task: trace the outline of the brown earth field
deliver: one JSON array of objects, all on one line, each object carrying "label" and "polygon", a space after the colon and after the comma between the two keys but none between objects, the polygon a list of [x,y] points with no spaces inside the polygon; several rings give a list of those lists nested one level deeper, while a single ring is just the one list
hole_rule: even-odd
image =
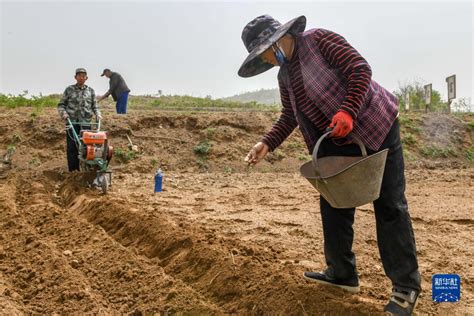
[{"label": "brown earth field", "polygon": [[[308,282],[301,277],[305,270],[324,270],[323,239],[317,191],[299,174],[299,166],[310,159],[299,132],[295,131],[283,145],[258,166],[249,168],[243,161],[245,154],[278,117],[278,112],[209,112],[134,110],[123,116],[115,115],[110,105],[104,108],[104,127],[117,153],[111,163],[113,174],[112,186],[106,195],[87,185],[86,174],[66,172],[64,124],[58,119],[55,109],[46,109],[36,116],[30,108],[11,110],[3,108],[0,114],[0,158],[10,152],[10,163],[0,162],[0,314],[119,314],[148,315],[159,314],[358,315],[381,315],[391,293],[391,285],[382,267],[377,246],[373,205],[358,207],[356,212],[354,245],[361,282],[361,293],[350,295],[340,290]],[[400,117],[407,168],[407,196],[416,239],[423,291],[417,309],[418,315],[474,315],[474,309],[474,213],[473,115],[411,114]],[[431,296],[431,277],[439,273],[458,273],[461,277],[462,296],[458,303],[433,303]],[[154,173],[159,166],[164,170],[164,192],[153,194]],[[137,154],[128,151],[126,134],[138,148]]]}]

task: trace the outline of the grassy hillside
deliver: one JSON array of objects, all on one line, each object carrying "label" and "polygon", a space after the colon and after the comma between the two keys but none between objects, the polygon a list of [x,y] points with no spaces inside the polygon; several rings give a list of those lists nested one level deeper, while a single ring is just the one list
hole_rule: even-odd
[{"label": "grassy hillside", "polygon": [[[228,99],[220,99],[204,98],[188,96],[169,95],[155,96],[129,96],[128,109],[161,109],[172,110],[223,111],[278,111],[280,107],[278,104],[269,105],[251,100],[245,101],[236,101]],[[12,108],[13,109],[21,107],[30,107],[34,109],[35,116],[45,108],[50,107],[56,107],[60,99],[61,95],[37,96],[28,96],[26,92],[17,96],[0,94],[0,107]],[[114,103],[110,96],[107,100],[100,103],[102,105],[109,105]]]},{"label": "grassy hillside", "polygon": [[401,135],[404,148],[405,157],[408,163],[415,163],[423,161],[433,161],[439,163],[460,162],[464,161],[470,164],[474,163],[474,115],[465,113],[452,115],[433,113],[424,114],[418,113],[402,113],[399,118],[401,129]]},{"label": "grassy hillside", "polygon": [[[199,120],[202,131],[198,131],[203,138],[197,143],[195,153],[199,156],[204,149],[207,156],[212,157],[216,152],[218,140],[227,138],[229,131],[216,129],[219,124],[206,117],[206,112],[242,112],[238,119],[242,135],[253,129],[252,125],[259,124],[259,131],[251,134],[247,144],[240,146],[239,151],[229,160],[236,159],[244,155],[253,141],[257,141],[271,126],[278,118],[280,105],[269,106],[254,102],[243,103],[235,101],[223,100],[214,100],[210,98],[199,98],[187,96],[163,96],[159,97],[143,96],[131,96],[129,106],[130,115],[136,113],[151,119],[159,113],[151,113],[147,111],[161,110],[166,112],[162,114],[166,117],[176,116],[172,111],[180,113],[190,120]],[[401,113],[400,117],[401,133],[405,156],[408,165],[419,165],[434,166],[438,164],[450,164],[454,165],[474,163],[474,114],[458,114],[418,113]],[[13,96],[0,95],[0,107],[8,108],[12,111],[28,115],[33,121],[49,113],[55,121],[55,108],[59,100],[58,95],[27,98],[25,95]],[[307,150],[299,132],[296,132],[278,149],[267,158],[270,164],[286,160],[290,165],[308,159]],[[110,97],[100,105],[106,118],[114,113],[115,105]],[[244,112],[261,112],[263,116],[259,115],[263,121],[255,122],[252,117]],[[234,126],[236,117],[230,116],[224,119],[229,121],[230,126]],[[224,157],[228,147],[224,146],[221,153],[215,156]],[[16,143],[8,139],[6,146],[14,147]],[[215,164],[211,157],[209,166]]]},{"label": "grassy hillside", "polygon": [[275,88],[276,89],[261,89],[256,91],[250,92],[246,92],[229,97],[221,99],[227,101],[250,102],[254,102],[271,105],[274,104],[281,104],[280,98],[279,89]]}]

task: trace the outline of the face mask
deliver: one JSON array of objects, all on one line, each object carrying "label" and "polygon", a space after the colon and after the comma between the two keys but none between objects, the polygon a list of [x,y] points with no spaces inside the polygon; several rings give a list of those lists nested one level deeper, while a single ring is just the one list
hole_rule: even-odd
[{"label": "face mask", "polygon": [[278,63],[281,66],[285,65],[288,61],[283,51],[275,44],[271,46],[273,50]]}]

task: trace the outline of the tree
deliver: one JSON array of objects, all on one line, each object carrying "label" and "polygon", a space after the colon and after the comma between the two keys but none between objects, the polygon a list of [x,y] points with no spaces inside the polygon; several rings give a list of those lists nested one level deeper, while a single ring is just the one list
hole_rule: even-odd
[{"label": "tree", "polygon": [[471,102],[471,98],[461,98],[452,103],[452,108],[455,113],[456,112],[472,112],[474,109]]},{"label": "tree", "polygon": [[[400,110],[406,110],[406,101],[408,97],[410,108],[412,110],[424,110],[426,106],[424,96],[424,85],[420,82],[416,80],[412,82],[406,82],[403,84],[399,83],[399,90],[394,91],[395,96],[399,99],[399,104]],[[433,89],[431,99],[431,111],[442,111],[447,109],[447,103],[442,101],[440,93],[436,90]]]}]

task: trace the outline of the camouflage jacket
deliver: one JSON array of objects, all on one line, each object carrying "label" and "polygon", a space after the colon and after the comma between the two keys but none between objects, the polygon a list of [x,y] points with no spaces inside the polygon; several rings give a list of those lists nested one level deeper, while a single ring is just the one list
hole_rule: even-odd
[{"label": "camouflage jacket", "polygon": [[90,122],[92,118],[93,114],[99,115],[100,113],[95,97],[95,93],[93,89],[89,86],[85,85],[81,88],[76,85],[71,85],[66,88],[60,101],[58,105],[58,112],[61,119],[66,111],[72,121],[81,121]]}]

